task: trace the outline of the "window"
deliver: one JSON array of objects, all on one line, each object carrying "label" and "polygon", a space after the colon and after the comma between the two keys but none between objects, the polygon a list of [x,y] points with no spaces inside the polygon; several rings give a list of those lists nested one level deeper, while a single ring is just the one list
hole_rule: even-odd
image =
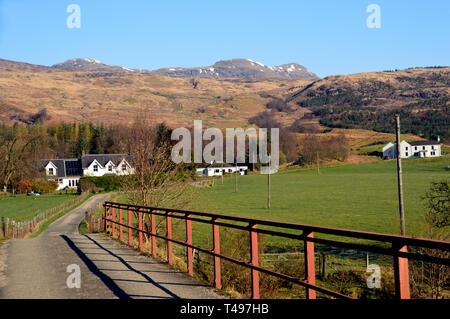
[{"label": "window", "polygon": [[112,172],[112,165],[109,165],[108,167],[108,171],[111,172]]},{"label": "window", "polygon": [[408,147],[406,147],[406,150],[408,150]]},{"label": "window", "polygon": [[49,168],[48,172],[49,170],[49,175],[54,175],[54,169],[53,168]]},{"label": "window", "polygon": [[415,150],[417,150],[417,146],[415,146]]},{"label": "window", "polygon": [[431,146],[431,149],[434,150],[434,146]]},{"label": "window", "polygon": [[58,184],[62,184],[63,183],[63,179],[58,179]]},{"label": "window", "polygon": [[72,185],[72,180],[69,180],[69,187],[73,186]]},{"label": "window", "polygon": [[408,152],[407,151],[405,155],[408,156]]},{"label": "window", "polygon": [[127,168],[126,164],[122,164],[122,171],[126,171],[127,169]]},{"label": "window", "polygon": [[425,150],[425,146],[423,146],[423,150]]},{"label": "window", "polygon": [[232,169],[228,169],[228,172],[232,172]]},{"label": "window", "polygon": [[98,165],[94,165],[93,167],[93,171],[96,172],[98,172]]},{"label": "window", "polygon": [[219,173],[220,171],[221,170],[217,169],[216,168],[215,173]]}]

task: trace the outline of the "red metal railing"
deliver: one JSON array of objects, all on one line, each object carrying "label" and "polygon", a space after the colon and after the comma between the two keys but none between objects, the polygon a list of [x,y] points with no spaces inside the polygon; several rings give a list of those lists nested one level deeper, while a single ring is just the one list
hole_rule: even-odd
[{"label": "red metal railing", "polygon": [[[214,282],[217,289],[222,289],[221,268],[220,263],[221,259],[249,268],[251,273],[252,298],[259,299],[259,273],[265,273],[297,284],[306,288],[306,298],[316,299],[316,291],[337,298],[352,298],[346,295],[316,285],[315,276],[314,243],[354,249],[392,256],[394,260],[394,271],[396,296],[401,299],[410,299],[408,260],[413,259],[450,266],[450,259],[409,252],[407,247],[417,247],[450,251],[450,242],[378,233],[342,229],[301,224],[249,218],[227,215],[183,210],[141,206],[110,202],[104,202],[105,214],[104,218],[106,231],[114,236],[116,225],[119,225],[119,237],[123,240],[122,227],[128,228],[128,242],[132,244],[131,234],[133,230],[138,232],[139,244],[139,250],[143,248],[143,234],[150,236],[152,256],[156,256],[156,238],[162,239],[166,241],[168,263],[172,265],[172,244],[174,243],[187,247],[187,267],[189,276],[193,276],[193,249],[206,253],[214,257]],[[305,279],[303,280],[265,268],[259,267],[258,256],[258,234],[266,234],[304,241],[305,271]],[[248,231],[250,238],[250,262],[235,259],[220,253],[220,227],[226,227]],[[192,244],[192,221],[212,225],[213,245],[212,251]],[[172,232],[172,218],[185,220],[186,234],[186,241],[173,239]],[[352,243],[314,237],[314,234],[322,234],[373,241],[378,243],[368,244]],[[157,233],[155,216],[166,217],[166,236]],[[150,214],[151,232],[143,229],[143,214]],[[136,212],[138,217],[138,227],[133,227],[131,221],[131,212]],[[128,225],[123,224],[122,208],[128,211]],[[115,209],[119,209],[119,220],[116,220]],[[380,243],[389,244],[391,247],[382,247]]]}]

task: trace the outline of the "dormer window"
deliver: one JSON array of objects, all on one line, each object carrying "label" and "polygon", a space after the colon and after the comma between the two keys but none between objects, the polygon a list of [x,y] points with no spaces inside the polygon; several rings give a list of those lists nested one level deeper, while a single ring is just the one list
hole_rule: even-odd
[{"label": "dormer window", "polygon": [[112,172],[112,165],[109,165],[108,167],[108,171],[111,172]]},{"label": "dormer window", "polygon": [[53,168],[49,168],[48,171],[49,175],[54,175],[54,169]]},{"label": "dormer window", "polygon": [[93,171],[96,172],[98,172],[98,165],[94,165],[93,167]]},{"label": "dormer window", "polygon": [[126,164],[122,164],[122,171],[126,171],[127,169],[127,168]]}]

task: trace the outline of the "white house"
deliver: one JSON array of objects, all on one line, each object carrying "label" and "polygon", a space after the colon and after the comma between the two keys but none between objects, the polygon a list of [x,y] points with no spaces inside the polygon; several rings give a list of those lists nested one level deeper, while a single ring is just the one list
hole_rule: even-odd
[{"label": "white house", "polygon": [[79,184],[80,176],[93,176],[116,175],[126,175],[134,173],[134,169],[130,163],[131,161],[129,156],[125,154],[100,154],[98,155],[85,155],[78,159],[46,159],[41,161],[45,169],[47,179],[57,180],[58,186],[57,190],[69,188],[76,188]]},{"label": "white house", "polygon": [[[418,158],[437,157],[441,156],[441,149],[439,137],[437,141],[417,141],[411,142],[401,141],[400,146],[400,158]],[[383,159],[391,159],[396,158],[397,154],[396,147],[395,143],[390,142],[383,147]]]},{"label": "white house", "polygon": [[235,166],[225,163],[212,163],[205,167],[201,168],[197,168],[196,171],[198,176],[221,176],[225,174],[231,174],[236,172],[237,170],[240,175],[247,175],[248,171],[248,166]]}]

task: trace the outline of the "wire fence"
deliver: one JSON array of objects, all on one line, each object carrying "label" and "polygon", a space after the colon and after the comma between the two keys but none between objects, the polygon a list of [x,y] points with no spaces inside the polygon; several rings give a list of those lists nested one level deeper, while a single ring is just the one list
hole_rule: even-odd
[{"label": "wire fence", "polygon": [[1,217],[0,232],[0,238],[12,238],[16,239],[25,237],[36,230],[41,222],[61,212],[66,209],[75,205],[83,201],[87,197],[88,193],[81,193],[81,195],[67,201],[49,209],[37,215],[31,220],[22,222],[18,222],[12,219],[5,217]]}]

